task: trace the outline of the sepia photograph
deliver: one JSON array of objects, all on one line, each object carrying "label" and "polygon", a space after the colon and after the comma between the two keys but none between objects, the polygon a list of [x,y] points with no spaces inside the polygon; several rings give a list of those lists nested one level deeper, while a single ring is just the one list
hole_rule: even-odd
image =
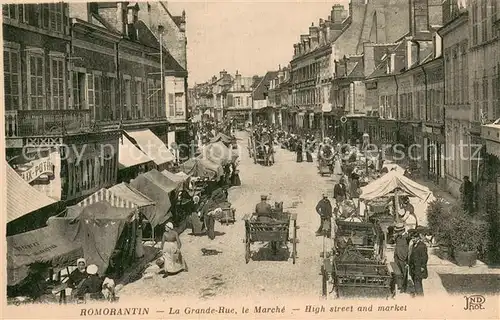
[{"label": "sepia photograph", "polygon": [[157,319],[273,318],[498,319],[500,308],[500,0],[367,0],[185,1],[120,2],[2,2],[3,84],[0,89],[3,117],[2,216],[5,220],[3,317],[7,319],[114,318]]}]

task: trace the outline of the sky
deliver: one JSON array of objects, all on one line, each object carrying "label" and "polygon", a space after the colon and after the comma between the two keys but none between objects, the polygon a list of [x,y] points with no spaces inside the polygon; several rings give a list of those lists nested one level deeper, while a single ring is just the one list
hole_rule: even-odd
[{"label": "sky", "polygon": [[279,65],[286,66],[292,58],[293,52],[293,44],[299,41],[300,34],[308,34],[312,21],[316,27],[320,18],[326,19],[330,15],[331,7],[337,3],[344,4],[347,10],[348,0],[320,1],[303,0],[299,1],[229,1],[225,0],[198,2],[176,0],[168,2],[168,7],[173,15],[180,15],[183,9],[186,11],[187,56],[189,86],[210,80],[213,75],[218,75],[220,71],[224,69],[233,75],[237,69],[242,76],[264,75],[266,71],[277,70]]}]

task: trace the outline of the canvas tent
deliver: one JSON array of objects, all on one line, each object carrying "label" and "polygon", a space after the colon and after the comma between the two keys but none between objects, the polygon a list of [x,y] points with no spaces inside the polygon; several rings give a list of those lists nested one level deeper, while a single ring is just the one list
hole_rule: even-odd
[{"label": "canvas tent", "polygon": [[396,171],[391,171],[361,188],[361,192],[360,199],[365,200],[372,200],[380,197],[389,196],[397,189],[401,190],[402,195],[406,195],[419,198],[424,201],[428,200],[432,193],[428,188],[409,179]]},{"label": "canvas tent", "polygon": [[[54,221],[58,219],[64,219],[73,221],[66,226],[71,229],[70,225],[76,225],[73,235],[70,234],[68,241],[80,243],[83,248],[84,258],[90,263],[96,264],[99,268],[100,274],[104,274],[108,267],[113,253],[119,242],[127,223],[132,222],[137,211],[137,208],[119,208],[106,201],[101,201],[90,204],[82,209],[77,217],[55,218]],[[131,236],[123,243],[129,243],[135,241],[135,237]],[[135,248],[135,244],[129,248],[127,249]]]},{"label": "canvas tent", "polygon": [[221,141],[209,144],[204,148],[203,153],[203,157],[209,160],[218,164],[222,164],[223,165],[235,161],[238,157],[237,153],[233,153],[232,150],[227,147]]},{"label": "canvas tent", "polygon": [[17,285],[29,275],[29,266],[34,263],[51,263],[52,267],[61,268],[76,261],[78,258],[83,256],[83,249],[79,242],[75,241],[69,241],[65,233],[65,228],[60,228],[59,225],[53,225],[49,224],[47,227],[7,237],[7,261],[8,283],[9,286]]},{"label": "canvas tent", "polygon": [[225,144],[230,144],[232,142],[232,138],[222,133],[218,133],[217,135],[210,140],[210,143],[215,143],[221,141]]},{"label": "canvas tent", "polygon": [[138,190],[156,203],[155,207],[149,212],[147,217],[153,228],[158,225],[167,221],[172,215],[170,211],[171,203],[169,196],[170,193],[178,188],[178,186],[170,181],[157,170],[152,170],[139,176],[130,182],[130,186]]},{"label": "canvas tent", "polygon": [[161,173],[168,179],[175,183],[179,184],[180,185],[184,183],[189,177],[190,176],[184,175],[183,176],[167,171],[169,170],[163,170]]},{"label": "canvas tent", "polygon": [[224,174],[223,169],[220,165],[213,162],[207,159],[204,159],[198,156],[199,157],[189,159],[189,160],[181,164],[180,167],[183,172],[192,176],[199,177],[206,177],[212,179],[219,179]]}]

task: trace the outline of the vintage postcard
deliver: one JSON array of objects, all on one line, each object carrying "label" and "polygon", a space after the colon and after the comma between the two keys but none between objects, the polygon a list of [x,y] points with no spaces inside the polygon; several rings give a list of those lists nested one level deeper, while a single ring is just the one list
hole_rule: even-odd
[{"label": "vintage postcard", "polygon": [[2,206],[5,230],[2,319],[55,319],[108,318],[147,319],[303,318],[400,319],[499,319],[500,307],[500,0],[177,1],[121,2],[2,2],[3,75],[0,85],[2,103]]}]

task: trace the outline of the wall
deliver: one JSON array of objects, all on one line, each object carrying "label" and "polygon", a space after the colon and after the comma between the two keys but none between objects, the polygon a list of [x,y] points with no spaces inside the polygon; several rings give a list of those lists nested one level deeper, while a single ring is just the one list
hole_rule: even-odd
[{"label": "wall", "polygon": [[164,35],[165,45],[166,48],[178,63],[185,69],[187,69],[186,50],[187,39],[184,31],[181,30],[186,27],[185,26],[181,28],[174,22],[171,15],[166,7],[166,2],[137,2],[140,9],[138,15],[139,19],[144,21],[155,34],[157,31],[158,25],[162,25],[165,29]]}]

